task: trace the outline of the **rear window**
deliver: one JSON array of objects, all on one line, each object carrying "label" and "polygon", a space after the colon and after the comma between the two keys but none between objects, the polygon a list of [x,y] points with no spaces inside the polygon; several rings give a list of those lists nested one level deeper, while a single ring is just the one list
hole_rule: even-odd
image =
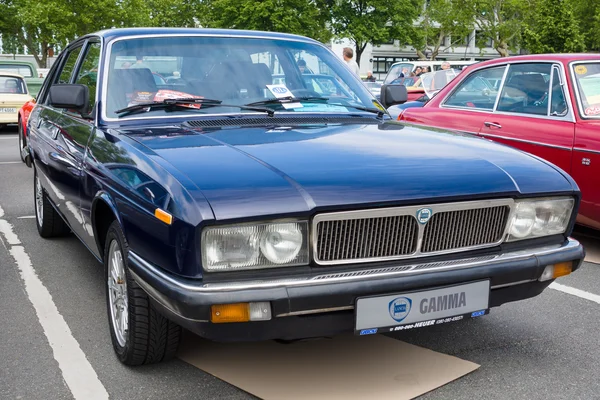
[{"label": "rear window", "polygon": [[573,66],[573,73],[576,89],[578,93],[578,99],[580,114],[586,118],[600,118],[600,63],[581,63]]},{"label": "rear window", "polygon": [[24,77],[31,77],[33,76],[33,72],[30,66],[25,64],[19,64],[1,65],[0,63],[0,72],[6,72],[15,73],[23,76]]},{"label": "rear window", "polygon": [[27,92],[23,80],[20,78],[9,76],[0,76],[0,93],[5,94],[27,94]]}]

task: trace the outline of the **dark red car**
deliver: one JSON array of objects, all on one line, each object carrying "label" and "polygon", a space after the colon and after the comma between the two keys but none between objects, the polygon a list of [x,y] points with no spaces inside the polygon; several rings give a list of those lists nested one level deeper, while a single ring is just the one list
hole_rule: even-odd
[{"label": "dark red car", "polygon": [[478,135],[512,146],[546,159],[570,174],[580,186],[583,197],[577,221],[581,224],[600,230],[600,54],[553,54],[520,56],[490,60],[470,66],[459,77],[452,81],[422,108],[410,108],[403,110],[398,119],[404,122],[451,129],[457,131]]}]

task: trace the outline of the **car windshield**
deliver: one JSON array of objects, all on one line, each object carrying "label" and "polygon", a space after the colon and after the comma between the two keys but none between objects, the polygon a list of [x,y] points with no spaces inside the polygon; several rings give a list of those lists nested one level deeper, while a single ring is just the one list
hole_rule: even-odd
[{"label": "car windshield", "polygon": [[377,110],[374,97],[342,61],[324,46],[300,41],[240,37],[165,36],[157,37],[123,39],[113,42],[109,53],[107,86],[104,95],[105,113],[107,118],[128,118],[130,114],[121,110],[140,104],[163,102],[168,98],[170,105],[178,99],[193,100],[187,107],[180,104],[176,107],[152,107],[142,110],[154,116],[231,113],[254,113],[263,109],[276,112],[322,112],[349,113],[361,109]]},{"label": "car windshield", "polygon": [[0,93],[5,94],[27,94],[27,92],[24,81],[21,78],[12,76],[6,76],[0,75]]},{"label": "car windshield", "polygon": [[[392,66],[388,72],[384,81],[384,84],[390,84],[394,81],[399,79],[397,78],[408,77],[410,72],[412,72],[414,67],[414,63],[399,63],[401,64],[396,64]],[[393,83],[398,83],[397,81]]]},{"label": "car windshield", "polygon": [[576,85],[576,89],[579,95],[578,97],[579,107],[583,117],[590,118],[600,118],[600,63],[587,63],[583,64],[578,64],[573,67]]},{"label": "car windshield", "polygon": [[32,77],[33,73],[31,67],[27,65],[23,64],[2,64],[0,60],[0,73],[3,72],[8,73],[6,72],[18,74],[24,77]]}]

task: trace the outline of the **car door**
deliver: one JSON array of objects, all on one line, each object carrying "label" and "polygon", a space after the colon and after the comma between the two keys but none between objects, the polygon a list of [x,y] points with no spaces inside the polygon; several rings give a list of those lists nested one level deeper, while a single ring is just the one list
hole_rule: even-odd
[{"label": "car door", "polygon": [[478,134],[481,126],[486,119],[493,115],[493,110],[498,98],[498,91],[493,89],[492,85],[486,85],[481,83],[502,79],[506,69],[506,65],[502,65],[476,70],[464,78],[448,96],[441,103],[440,107],[428,107],[427,121],[418,121],[424,124],[474,134]]},{"label": "car door", "polygon": [[481,136],[512,146],[546,159],[566,171],[570,171],[575,128],[573,110],[566,94],[566,79],[561,65],[548,62],[511,63],[503,83],[498,103],[493,113],[487,116],[480,126],[479,132]]},{"label": "car door", "polygon": [[600,104],[600,61],[587,61],[574,63],[570,67],[571,87],[575,95],[574,100],[577,105],[574,149],[571,170],[571,175],[577,183],[582,193],[582,198],[577,222],[600,230]]},{"label": "car door", "polygon": [[91,232],[91,226],[87,224],[81,211],[81,186],[83,179],[83,163],[87,145],[95,129],[93,114],[96,102],[96,88],[101,46],[98,40],[91,39],[84,44],[81,55],[71,78],[71,83],[84,85],[88,87],[89,100],[87,110],[77,111],[66,109],[62,111],[57,119],[57,123],[59,132],[55,140],[58,152],[56,156],[69,173],[63,176],[69,181],[68,190],[65,194],[66,200],[66,215],[73,231],[89,246],[95,244],[90,238],[88,232]]},{"label": "car door", "polygon": [[[44,97],[37,105],[35,119],[30,126],[34,133],[36,142],[37,158],[41,161],[36,164],[37,171],[43,186],[60,213],[65,217],[70,226],[74,220],[74,216],[68,210],[73,207],[68,201],[76,198],[78,191],[78,184],[75,172],[76,164],[70,154],[70,150],[61,138],[61,131],[66,125],[65,110],[50,107],[49,88],[45,92]],[[70,83],[84,43],[80,42],[65,50],[57,62],[61,63],[48,86]]]}]

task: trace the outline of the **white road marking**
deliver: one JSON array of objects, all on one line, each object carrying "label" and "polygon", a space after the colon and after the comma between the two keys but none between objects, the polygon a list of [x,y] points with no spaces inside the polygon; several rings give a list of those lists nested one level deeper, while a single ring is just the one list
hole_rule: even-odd
[{"label": "white road marking", "polygon": [[[19,239],[13,231],[12,227],[6,220],[0,219],[0,232],[11,246],[9,252],[15,261],[25,285],[26,292],[34,308],[61,371],[64,379],[76,400],[101,399],[109,399],[108,394],[88,360],[70,330],[66,322],[58,310],[49,292],[37,275],[33,267],[30,259],[23,246],[15,245],[15,242],[20,244]],[[0,206],[0,218],[4,216],[4,211]]]},{"label": "white road marking", "polygon": [[551,288],[568,294],[569,294],[591,301],[600,304],[600,295],[598,295],[582,290],[554,282],[548,286]]},{"label": "white road marking", "polygon": [[9,161],[5,162],[0,162],[0,164],[18,164],[23,162],[21,161]]},{"label": "white road marking", "polygon": [[34,219],[37,217],[34,215],[30,215],[26,216],[16,217],[19,219]]}]

